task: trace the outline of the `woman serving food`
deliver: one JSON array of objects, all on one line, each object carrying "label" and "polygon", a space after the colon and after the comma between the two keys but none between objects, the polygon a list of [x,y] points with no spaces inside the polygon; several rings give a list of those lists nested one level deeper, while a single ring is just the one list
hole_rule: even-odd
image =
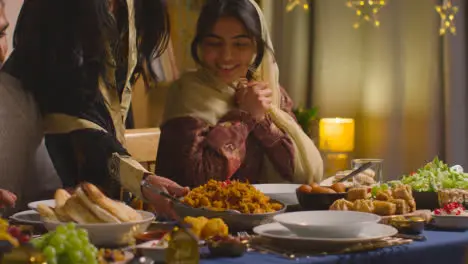
[{"label": "woman serving food", "polygon": [[45,131],[45,140],[48,151],[65,188],[74,187],[81,182],[86,181],[96,184],[113,198],[119,198],[121,185],[137,196],[153,204],[159,213],[171,213],[169,199],[153,193],[147,188],[142,188],[141,183],[144,178],[152,186],[176,196],[184,195],[188,190],[169,180],[149,172],[130,156],[125,147],[125,123],[130,105],[133,86],[139,76],[143,76],[148,85],[157,78],[150,66],[152,60],[164,52],[169,36],[169,30],[165,2],[160,0],[139,1],[135,0],[78,0],[72,1],[50,0],[25,1],[15,30],[14,51],[2,70],[17,80],[18,89],[24,89],[33,94],[41,112]]},{"label": "woman serving food", "polygon": [[223,181],[232,177],[253,183],[268,182],[293,182],[308,183],[312,181],[320,182],[323,171],[323,163],[317,148],[296,122],[291,111],[292,103],[285,91],[281,89],[278,80],[278,68],[273,56],[273,48],[262,12],[254,1],[246,0],[232,0],[212,1],[206,3],[202,10],[198,21],[196,35],[192,44],[192,57],[201,67],[195,72],[186,73],[171,87],[167,100],[159,148],[156,172],[182,184],[193,187],[201,185],[212,179]]}]

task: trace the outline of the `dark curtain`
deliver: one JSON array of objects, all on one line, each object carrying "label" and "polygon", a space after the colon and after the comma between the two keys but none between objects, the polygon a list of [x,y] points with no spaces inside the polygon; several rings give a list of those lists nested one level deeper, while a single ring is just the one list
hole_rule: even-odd
[{"label": "dark curtain", "polygon": [[309,19],[309,32],[310,30],[309,37],[309,64],[308,68],[309,68],[310,75],[308,79],[308,85],[309,89],[307,91],[307,96],[306,107],[308,108],[313,107],[313,94],[314,90],[313,83],[314,78],[313,74],[314,70],[313,65],[314,65],[313,61],[314,55],[314,50],[315,28],[315,17],[314,15],[316,8],[315,9],[316,1],[308,0],[310,16]]},{"label": "dark curtain", "polygon": [[128,112],[125,127],[126,125],[126,129],[134,129],[135,127],[134,122],[134,118],[132,106],[131,104]]}]

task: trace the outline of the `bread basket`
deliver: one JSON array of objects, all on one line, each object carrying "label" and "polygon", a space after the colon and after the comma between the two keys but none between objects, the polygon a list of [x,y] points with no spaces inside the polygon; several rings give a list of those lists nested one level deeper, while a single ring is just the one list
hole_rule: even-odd
[{"label": "bread basket", "polygon": [[[150,224],[155,218],[154,214],[146,211],[136,211],[142,216],[142,220],[133,222],[115,223],[80,224],[75,227],[84,229],[88,231],[90,242],[97,246],[106,246],[110,247],[126,245],[130,243],[134,239],[134,235],[146,231]],[[66,222],[61,222],[44,220],[44,226],[49,231],[55,230],[57,226],[66,225]]]}]

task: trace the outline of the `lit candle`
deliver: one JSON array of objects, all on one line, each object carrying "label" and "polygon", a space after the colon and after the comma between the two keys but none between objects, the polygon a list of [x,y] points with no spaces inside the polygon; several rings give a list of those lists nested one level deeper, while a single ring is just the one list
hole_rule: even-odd
[{"label": "lit candle", "polygon": [[324,118],[320,120],[319,127],[319,146],[322,151],[342,153],[345,152],[350,152],[354,150],[354,144],[355,124],[353,119],[349,118]]}]

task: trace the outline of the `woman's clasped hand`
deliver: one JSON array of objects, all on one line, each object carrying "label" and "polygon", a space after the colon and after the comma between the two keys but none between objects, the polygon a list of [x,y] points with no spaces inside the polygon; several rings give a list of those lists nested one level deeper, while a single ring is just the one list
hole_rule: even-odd
[{"label": "woman's clasped hand", "polygon": [[272,92],[267,82],[263,82],[253,81],[249,82],[245,81],[240,81],[237,87],[236,92],[236,101],[240,110],[248,112],[254,119],[258,120],[262,120],[270,107],[272,103]]}]

